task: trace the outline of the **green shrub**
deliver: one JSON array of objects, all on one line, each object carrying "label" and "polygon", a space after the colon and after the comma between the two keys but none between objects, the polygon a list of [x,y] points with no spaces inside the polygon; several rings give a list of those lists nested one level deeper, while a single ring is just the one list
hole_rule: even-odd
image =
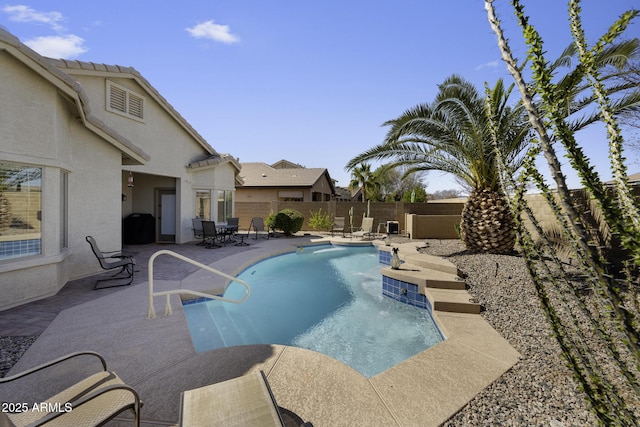
[{"label": "green shrub", "polygon": [[320,208],[317,212],[310,211],[309,225],[313,230],[320,230],[331,231],[333,224],[333,220],[329,214],[322,211]]},{"label": "green shrub", "polygon": [[305,217],[298,211],[291,209],[284,209],[277,214],[272,213],[267,217],[266,224],[273,229],[280,230],[287,236],[289,236],[299,231],[302,227]]}]

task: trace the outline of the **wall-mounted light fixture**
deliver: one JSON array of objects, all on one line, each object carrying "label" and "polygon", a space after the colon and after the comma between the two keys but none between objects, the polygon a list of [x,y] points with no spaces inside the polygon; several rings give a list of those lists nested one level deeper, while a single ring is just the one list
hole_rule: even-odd
[{"label": "wall-mounted light fixture", "polygon": [[134,186],[134,180],[131,170],[129,173],[128,182],[127,186],[130,187],[130,188]]}]

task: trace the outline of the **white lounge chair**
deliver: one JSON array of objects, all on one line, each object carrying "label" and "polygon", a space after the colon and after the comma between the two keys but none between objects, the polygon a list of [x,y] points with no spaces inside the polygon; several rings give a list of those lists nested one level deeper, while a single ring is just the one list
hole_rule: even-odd
[{"label": "white lounge chair", "polygon": [[198,427],[203,426],[285,426],[284,422],[278,406],[263,372],[257,371],[230,380],[191,390],[184,391],[181,396],[180,426]]},{"label": "white lounge chair", "polygon": [[362,223],[361,227],[359,231],[355,231],[351,233],[351,237],[372,238],[373,236],[373,222],[374,218],[370,217],[364,217]]},{"label": "white lounge chair", "polygon": [[333,223],[331,233],[332,237],[334,234],[334,232],[340,232],[344,238],[345,234],[345,217],[335,217]]}]

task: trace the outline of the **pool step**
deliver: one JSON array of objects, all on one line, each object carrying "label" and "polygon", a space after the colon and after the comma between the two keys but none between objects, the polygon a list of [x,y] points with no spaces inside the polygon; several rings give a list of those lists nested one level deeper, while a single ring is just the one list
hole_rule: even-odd
[{"label": "pool step", "polygon": [[253,335],[257,335],[254,330],[251,324],[242,317],[235,317],[230,316],[223,302],[219,304],[209,304],[209,311],[214,323],[217,327],[225,348],[228,347],[247,344],[249,342],[261,342]]},{"label": "pool step", "polygon": [[462,278],[454,274],[444,272],[423,267],[407,262],[401,265],[399,269],[395,270],[389,267],[383,268],[383,274],[388,277],[398,280],[417,285],[420,289],[420,293],[424,293],[425,288],[455,289],[462,290],[466,289],[466,285]]},{"label": "pool step", "polygon": [[207,304],[191,304],[184,307],[183,311],[188,320],[188,324],[191,334],[193,346],[196,352],[207,351],[224,347],[224,342],[217,328],[212,322],[212,317]]},{"label": "pool step", "polygon": [[438,311],[479,314],[481,310],[481,306],[465,289],[466,285],[463,280],[456,275],[428,269],[420,267],[407,263],[403,263],[398,270],[388,267],[384,267],[380,270],[383,276],[403,282],[418,286],[418,293],[426,296],[434,310]]},{"label": "pool step", "polygon": [[425,296],[431,301],[434,310],[446,312],[462,313],[479,314],[481,311],[481,306],[468,292],[448,289],[435,289],[429,288],[425,290]]},{"label": "pool step", "polygon": [[[466,291],[466,285],[457,267],[445,258],[432,255],[417,253],[416,243],[398,244],[398,255],[403,262],[399,269],[394,269],[385,266],[381,271],[383,276],[402,282],[418,286],[418,292],[428,299],[433,309],[438,311],[479,314],[482,306]],[[391,252],[391,247],[379,246],[379,250]],[[403,289],[400,284],[399,289]]]},{"label": "pool step", "polygon": [[446,273],[458,276],[462,276],[457,267],[445,258],[426,254],[406,254],[400,253],[400,256],[403,261],[407,263],[435,271]]}]

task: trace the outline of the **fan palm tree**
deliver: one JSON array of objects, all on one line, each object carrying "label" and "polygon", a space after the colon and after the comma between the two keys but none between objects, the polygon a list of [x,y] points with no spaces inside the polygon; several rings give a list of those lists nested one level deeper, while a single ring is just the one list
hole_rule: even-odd
[{"label": "fan palm tree", "polygon": [[359,165],[354,165],[351,169],[351,181],[348,188],[352,189],[361,188],[362,192],[362,202],[365,202],[367,197],[367,191],[368,187],[375,185],[374,180],[375,179],[374,174],[371,169],[371,164],[367,163],[363,163]]},{"label": "fan palm tree", "polygon": [[461,224],[461,237],[469,250],[498,253],[506,253],[513,249],[515,238],[512,215],[500,189],[499,171],[495,152],[489,132],[489,114],[498,132],[497,145],[511,170],[519,169],[523,160],[522,152],[528,145],[531,134],[525,113],[519,106],[511,107],[506,105],[512,88],[506,88],[500,79],[490,93],[491,104],[487,104],[485,99],[471,83],[456,75],[452,75],[439,86],[439,92],[432,103],[418,105],[406,111],[399,117],[384,123],[390,128],[383,143],[357,156],[347,164],[347,170],[369,159],[394,159],[394,164],[406,166],[406,175],[420,171],[438,170],[450,173],[459,178],[471,192],[463,212]]}]

